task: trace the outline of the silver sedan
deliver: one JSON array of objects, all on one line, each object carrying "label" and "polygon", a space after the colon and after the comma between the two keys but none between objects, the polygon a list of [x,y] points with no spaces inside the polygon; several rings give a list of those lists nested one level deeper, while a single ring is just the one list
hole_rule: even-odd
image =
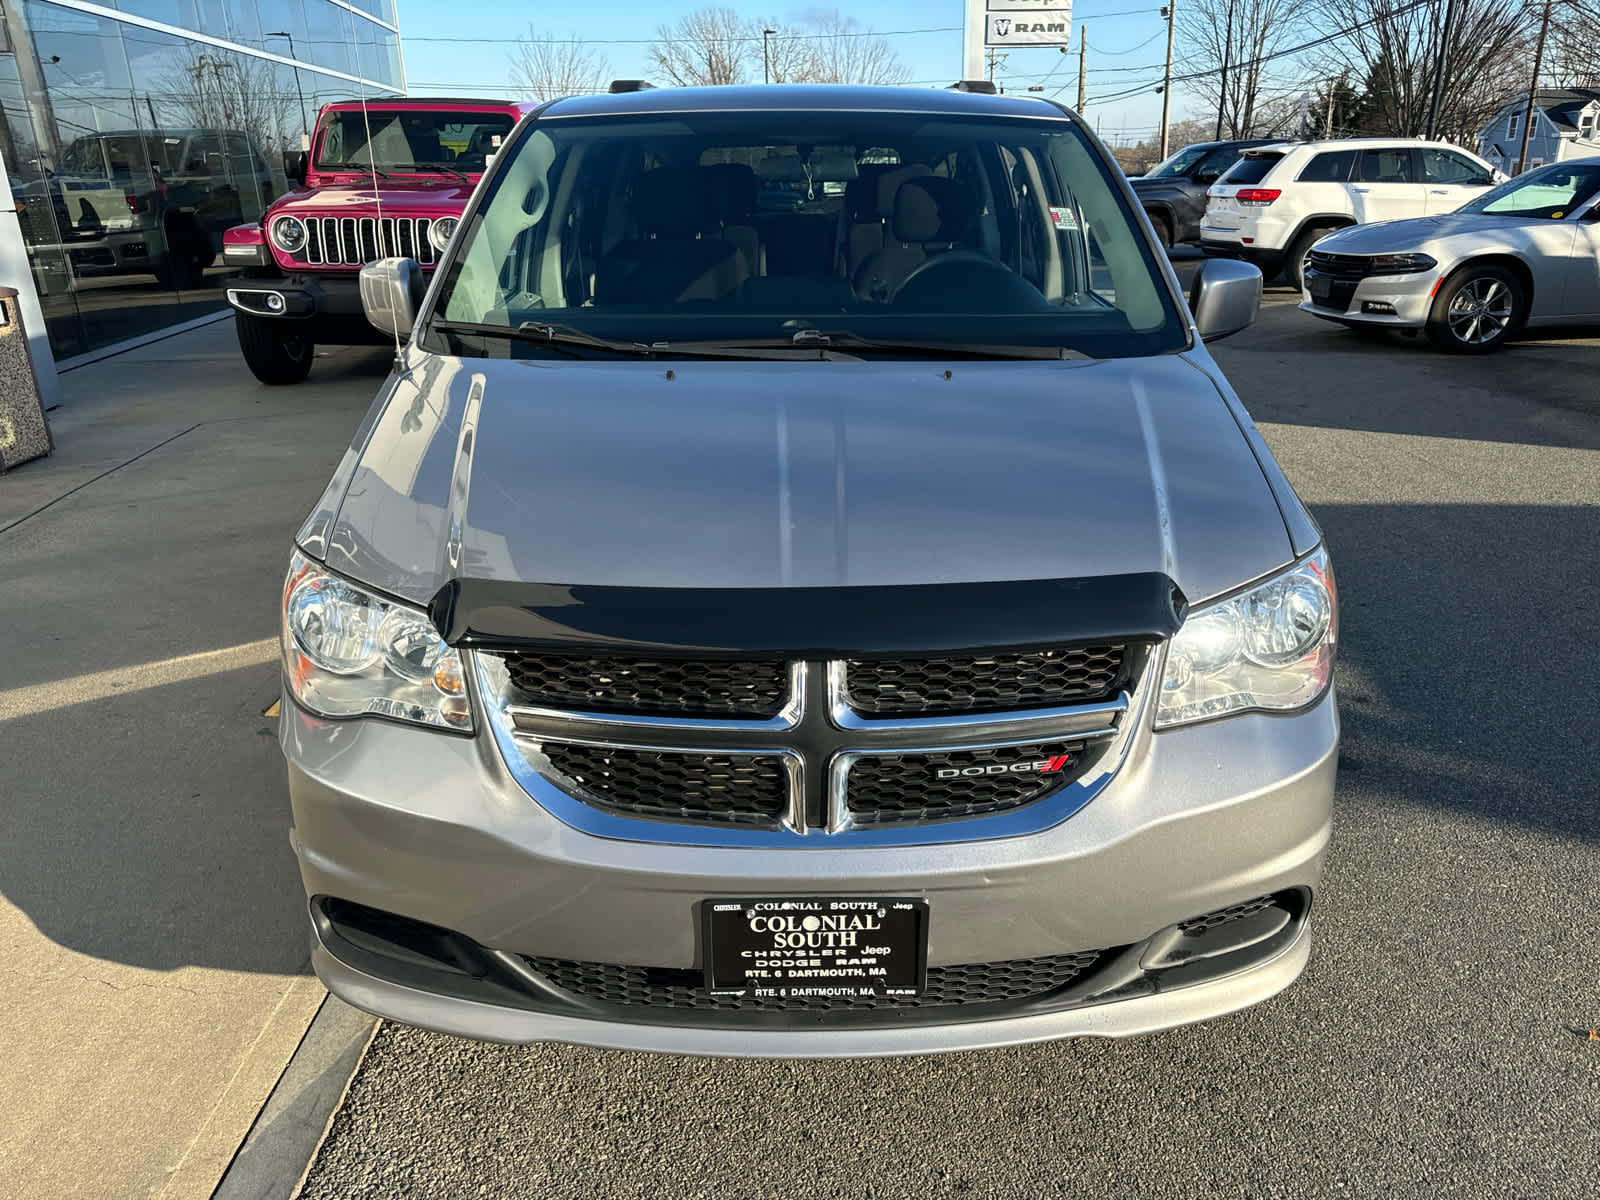
[{"label": "silver sedan", "polygon": [[1600,323],[1600,157],[1553,164],[1524,174],[1478,196],[1453,213],[1346,228],[1318,242],[1308,257],[1301,310],[1353,328],[1422,330],[1437,347],[1458,353],[1482,353],[1496,348],[1522,327]]}]

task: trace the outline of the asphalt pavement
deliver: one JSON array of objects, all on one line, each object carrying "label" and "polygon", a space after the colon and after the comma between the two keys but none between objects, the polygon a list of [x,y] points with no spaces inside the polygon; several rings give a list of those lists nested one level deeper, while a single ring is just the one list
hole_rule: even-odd
[{"label": "asphalt pavement", "polygon": [[1595,780],[1600,451],[1600,340],[1539,339],[1486,359],[1449,358],[1399,340],[1370,340],[1308,319],[1278,290],[1255,327],[1214,350],[1325,531],[1335,557],[1343,607],[1339,682],[1345,730],[1334,843],[1313,923],[1318,937],[1307,975],[1284,995],[1237,1016],[1138,1040],[1073,1042],[927,1058],[807,1063],[688,1059],[562,1047],[482,1045],[386,1023],[380,1029],[307,1179],[306,1200],[372,1197],[1060,1197],[1594,1197],[1600,1185],[1600,969],[1600,790]]}]

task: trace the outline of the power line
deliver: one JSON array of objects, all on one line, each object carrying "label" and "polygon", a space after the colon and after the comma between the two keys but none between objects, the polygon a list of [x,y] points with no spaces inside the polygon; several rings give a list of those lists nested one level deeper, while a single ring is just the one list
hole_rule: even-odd
[{"label": "power line", "polygon": [[[737,44],[762,41],[760,34],[711,38],[658,38],[624,39],[475,37],[436,35],[414,36],[407,34],[402,36],[406,43],[429,43],[557,45],[579,44],[588,46]],[[825,40],[867,37],[895,37],[960,32],[964,26],[879,31],[869,30],[823,33],[802,33],[785,35],[785,40]]]},{"label": "power line", "polygon": [[[1230,64],[1229,69],[1236,70],[1260,65],[1277,59],[1294,55],[1340,39],[1369,26],[1386,21],[1435,2],[1435,0],[1413,0],[1409,4],[1381,13],[1374,17],[1307,42],[1242,62]],[[1102,104],[1154,91],[1163,86],[1159,81],[1133,87],[1122,92],[1092,99],[1091,103]],[[1221,74],[1221,67],[1171,77],[1173,83],[1189,82]]]}]

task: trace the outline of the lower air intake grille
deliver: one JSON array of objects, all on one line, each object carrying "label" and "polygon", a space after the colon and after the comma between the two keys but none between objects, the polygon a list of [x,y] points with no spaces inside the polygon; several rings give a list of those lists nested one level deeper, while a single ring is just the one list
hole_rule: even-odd
[{"label": "lower air intake grille", "polygon": [[1050,993],[1077,980],[1103,958],[1104,950],[1009,961],[928,968],[925,990],[916,997],[818,997],[788,998],[712,995],[705,989],[703,973],[698,970],[636,967],[527,956],[523,960],[535,971],[563,990],[592,1001],[626,1007],[737,1012],[864,1011],[948,1007],[1022,1000]]},{"label": "lower air intake grille", "polygon": [[847,779],[846,802],[851,821],[857,825],[916,822],[990,814],[1028,805],[1066,786],[1083,772],[1085,748],[1057,742],[995,749],[861,757],[851,764]]},{"label": "lower air intake grille", "polygon": [[503,658],[512,683],[526,702],[555,707],[567,707],[599,712],[708,718],[728,716],[756,719],[776,717],[788,700],[787,666],[782,660],[705,661],[510,653]]},{"label": "lower air intake grille", "polygon": [[990,713],[1091,702],[1111,698],[1125,682],[1126,645],[1104,644],[1016,654],[888,660],[848,660],[846,667],[847,703],[855,712],[872,717],[922,717],[957,714]]},{"label": "lower air intake grille", "polygon": [[1260,896],[1180,923],[1179,929],[1186,935],[1197,936],[1235,920],[1250,916],[1279,902],[1272,896]]},{"label": "lower air intake grille", "polygon": [[679,821],[777,825],[788,805],[789,780],[783,759],[776,755],[639,750],[550,742],[540,748],[553,770],[598,807],[632,815]]}]

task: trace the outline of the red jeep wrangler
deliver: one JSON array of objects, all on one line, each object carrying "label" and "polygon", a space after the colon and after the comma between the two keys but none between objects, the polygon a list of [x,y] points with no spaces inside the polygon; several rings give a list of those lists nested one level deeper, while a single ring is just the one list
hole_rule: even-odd
[{"label": "red jeep wrangler", "polygon": [[224,233],[223,261],[244,271],[227,289],[241,350],[254,375],[266,384],[294,384],[308,376],[316,343],[380,343],[384,340],[363,314],[357,275],[363,265],[388,256],[410,257],[431,272],[490,156],[531,106],[503,101],[427,98],[339,102],[321,109],[310,150],[289,157],[286,166],[297,187],[274,202],[259,222],[237,226]]}]

